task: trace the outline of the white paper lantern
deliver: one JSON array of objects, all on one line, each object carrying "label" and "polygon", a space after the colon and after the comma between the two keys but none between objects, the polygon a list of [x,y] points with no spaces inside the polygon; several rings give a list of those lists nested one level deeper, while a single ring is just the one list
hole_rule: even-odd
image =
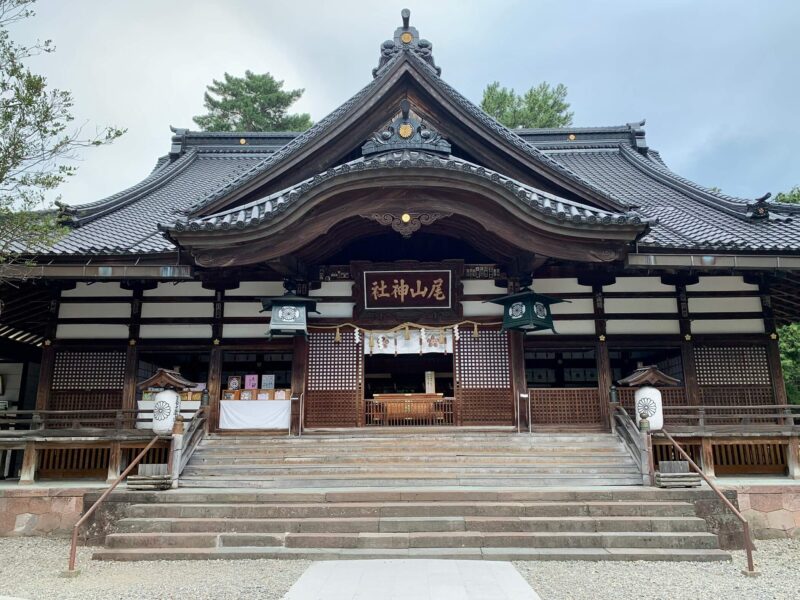
[{"label": "white paper lantern", "polygon": [[159,434],[168,434],[172,432],[176,416],[179,409],[179,394],[173,390],[164,390],[155,395],[154,399],[153,414],[153,432]]},{"label": "white paper lantern", "polygon": [[641,414],[645,414],[649,421],[651,431],[662,430],[664,422],[663,415],[662,393],[656,388],[647,386],[636,389],[634,397],[634,401],[637,428],[641,420]]}]

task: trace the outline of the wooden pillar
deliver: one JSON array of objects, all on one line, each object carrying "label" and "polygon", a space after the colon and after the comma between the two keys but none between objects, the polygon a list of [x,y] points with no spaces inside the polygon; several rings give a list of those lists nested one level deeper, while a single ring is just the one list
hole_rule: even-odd
[{"label": "wooden pillar", "polygon": [[[306,377],[308,365],[308,339],[304,336],[298,335],[293,338],[292,373],[291,383],[292,393],[298,396],[305,391]],[[291,408],[291,414],[290,429],[292,433],[299,433],[300,427],[300,402],[293,402]],[[360,419],[363,419],[363,411],[360,411],[361,415]]]},{"label": "wooden pillar", "polygon": [[[131,304],[131,315],[129,324],[128,345],[126,352],[122,404],[122,410],[131,410],[136,409],[136,390],[138,370],[138,344],[140,329],[141,308],[143,297],[143,286],[132,287],[133,293]],[[125,424],[135,428],[136,424],[132,419]],[[135,417],[135,415],[126,414],[126,418]]]},{"label": "wooden pillar", "polygon": [[23,485],[27,484],[31,484],[35,482],[37,465],[37,449],[34,442],[27,442],[24,449],[23,457],[20,475],[19,484]]},{"label": "wooden pillar", "polygon": [[701,466],[705,475],[709,477],[715,477],[714,459],[713,454],[712,439],[708,437],[703,437],[701,443]]},{"label": "wooden pillar", "polygon": [[793,479],[800,479],[800,437],[796,436],[788,438],[787,458],[788,476]]},{"label": "wooden pillar", "polygon": [[604,307],[603,282],[595,282],[592,286],[595,329],[596,339],[595,346],[598,394],[600,405],[601,424],[610,428],[609,415],[610,388],[613,382],[608,347],[606,342],[607,326]]},{"label": "wooden pillar", "polygon": [[119,442],[111,442],[109,450],[109,459],[107,477],[106,483],[114,483],[121,473],[122,469],[121,470],[122,454],[121,447]]},{"label": "wooden pillar", "polygon": [[209,370],[207,386],[209,398],[208,432],[214,432],[218,431],[219,419],[219,411],[222,386],[222,350],[217,343],[211,348],[209,363]]},{"label": "wooden pillar", "polygon": [[512,330],[508,332],[509,338],[509,355],[513,398],[515,403],[519,400],[520,406],[520,423],[516,424],[516,410],[514,417],[515,425],[519,425],[522,428],[528,428],[530,421],[530,417],[527,413],[528,403],[519,396],[528,393],[525,371],[524,344],[524,333],[516,330]]},{"label": "wooden pillar", "polygon": [[777,328],[774,316],[768,282],[763,279],[759,282],[760,297],[764,319],[765,332],[768,336],[767,345],[767,357],[775,404],[788,404],[788,400],[784,378],[781,364]]},{"label": "wooden pillar", "polygon": [[684,391],[688,405],[698,405],[702,404],[701,392],[698,384],[694,350],[691,332],[691,322],[689,317],[688,300],[685,282],[675,282],[677,295],[681,341],[681,355],[684,379],[683,383]]},{"label": "wooden pillar", "polygon": [[35,410],[45,410],[48,406],[54,370],[55,350],[51,344],[50,340],[46,340],[42,350],[42,354],[41,361],[35,406]]}]

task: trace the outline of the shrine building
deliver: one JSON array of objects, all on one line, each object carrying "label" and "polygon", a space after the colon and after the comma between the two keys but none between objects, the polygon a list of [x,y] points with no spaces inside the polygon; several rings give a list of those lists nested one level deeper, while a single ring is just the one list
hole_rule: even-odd
[{"label": "shrine building", "polygon": [[[708,473],[798,474],[797,429],[785,391],[775,328],[800,318],[800,206],[735,197],[699,185],[673,172],[645,135],[644,121],[611,126],[509,130],[445,82],[431,45],[405,17],[392,39],[383,43],[363,88],[304,133],[219,133],[173,128],[167,151],[140,182],[103,200],[59,208],[69,232],[49,249],[33,254],[22,279],[1,288],[0,340],[6,381],[17,380],[22,391],[1,408],[39,412],[38,420],[57,429],[59,417],[80,427],[143,433],[135,414],[152,414],[154,392],[138,385],[167,370],[184,382],[182,410],[207,407],[206,434],[292,435],[363,430],[534,432],[612,432],[617,405],[635,421],[634,388],[619,382],[646,367],[659,374],[664,423]],[[44,438],[19,442],[16,463],[30,478],[119,473],[127,448],[142,448],[148,437],[108,439],[108,451],[92,454]],[[654,461],[673,455],[668,443],[654,435]]]}]

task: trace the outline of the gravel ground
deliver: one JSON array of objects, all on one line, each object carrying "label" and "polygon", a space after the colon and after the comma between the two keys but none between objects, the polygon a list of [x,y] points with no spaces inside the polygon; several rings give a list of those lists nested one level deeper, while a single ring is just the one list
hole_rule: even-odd
[{"label": "gravel ground", "polygon": [[274,560],[111,562],[91,560],[92,548],[79,548],[78,564],[81,574],[75,578],[63,578],[58,575],[66,568],[70,542],[60,539],[27,537],[29,538],[0,538],[0,596],[7,595],[32,600],[112,600],[155,599],[226,600],[280,600],[309,565],[308,561],[294,561]]},{"label": "gravel ground", "polygon": [[[0,538],[0,594],[35,600],[154,599],[279,600],[311,563],[306,561],[254,560],[230,561],[169,561],[126,563],[91,561],[92,548],[79,548],[78,566],[82,571],[78,577],[69,579],[58,576],[66,564],[68,544],[67,540],[44,538]],[[744,552],[735,552],[733,563],[601,562],[516,562],[515,566],[544,600],[725,600],[800,599],[800,540],[757,541],[756,566],[763,574],[757,578],[746,577],[740,573],[745,563]]]},{"label": "gravel ground", "polygon": [[738,600],[744,598],[748,600],[800,599],[800,539],[788,540],[756,540],[757,551],[754,555],[757,570],[763,573],[758,577],[750,577],[740,574],[746,563],[744,551],[733,553],[733,562],[692,563],[676,562],[514,562],[517,568],[543,600]]}]

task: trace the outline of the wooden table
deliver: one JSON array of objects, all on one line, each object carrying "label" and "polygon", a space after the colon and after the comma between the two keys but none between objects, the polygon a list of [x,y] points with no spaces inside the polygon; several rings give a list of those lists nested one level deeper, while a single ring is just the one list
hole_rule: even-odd
[{"label": "wooden table", "polygon": [[411,420],[430,420],[435,418],[437,414],[437,404],[443,401],[443,394],[439,393],[432,394],[422,393],[390,393],[388,394],[374,394],[374,402],[376,406],[375,417],[381,416],[388,421]]}]

